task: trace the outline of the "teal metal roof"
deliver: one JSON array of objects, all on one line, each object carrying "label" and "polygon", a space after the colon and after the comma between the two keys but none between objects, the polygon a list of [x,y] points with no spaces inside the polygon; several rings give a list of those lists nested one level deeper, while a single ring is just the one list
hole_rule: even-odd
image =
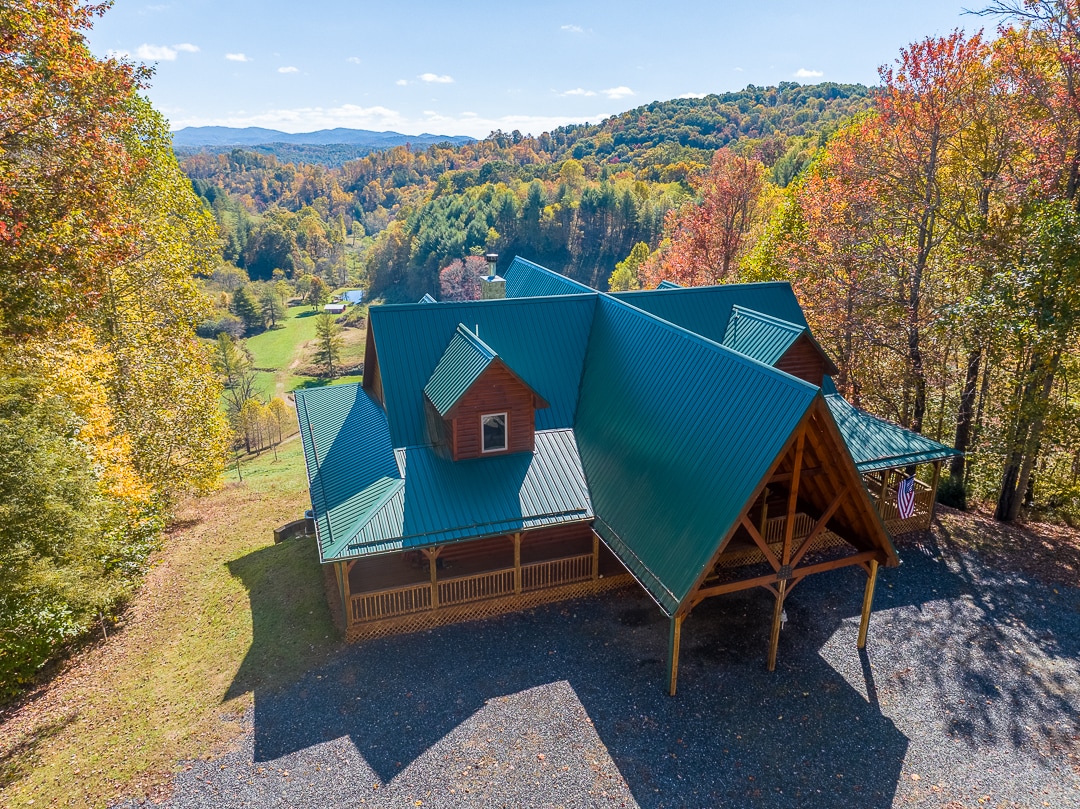
[{"label": "teal metal roof", "polygon": [[442,302],[435,306],[419,304],[372,306],[369,315],[382,382],[391,439],[395,447],[416,446],[428,443],[424,410],[424,389],[461,323],[479,332],[479,336],[520,379],[551,406],[536,412],[537,430],[572,428],[585,354],[597,294],[582,295],[466,302]]},{"label": "teal metal roof", "polygon": [[825,398],[860,473],[900,467],[947,458],[961,454],[956,450],[926,437],[874,416],[853,406],[837,393],[829,393]]},{"label": "teal metal roof", "polygon": [[403,484],[391,443],[385,413],[357,383],[296,391],[295,396],[322,561],[337,558],[352,526],[369,520]]},{"label": "teal metal roof", "polygon": [[403,479],[390,487],[377,480],[369,497],[371,508],[350,523],[333,512],[329,515],[335,541],[324,545],[323,561],[332,561],[449,543],[566,523],[592,520],[592,509],[572,430],[538,431],[535,452],[456,462],[438,456],[430,447],[407,447],[392,452]]},{"label": "teal metal roof", "polygon": [[[672,615],[690,590],[817,395],[820,389],[642,312],[606,294],[599,299],[591,333],[575,429],[582,462],[597,518],[594,527],[667,613]],[[679,296],[680,291],[668,290],[662,296]]]},{"label": "teal metal roof", "polygon": [[503,276],[506,282],[506,298],[516,298],[567,295],[586,293],[596,293],[594,289],[553,271],[516,256]]},{"label": "teal metal roof", "polygon": [[807,327],[776,318],[736,305],[732,309],[723,341],[723,345],[766,364],[774,365],[801,335],[810,331]]},{"label": "teal metal roof", "polygon": [[463,324],[459,324],[455,333],[424,389],[425,394],[435,407],[440,416],[445,416],[498,355]]},{"label": "teal metal roof", "polygon": [[670,289],[678,289],[683,288],[682,285],[676,283],[671,281],[665,280],[661,280],[656,288],[657,290]]},{"label": "teal metal roof", "polygon": [[723,343],[729,320],[734,307],[740,306],[802,326],[808,325],[790,284],[786,282],[764,282],[749,284],[732,284],[701,287],[657,289],[611,293],[615,298],[718,343]]}]

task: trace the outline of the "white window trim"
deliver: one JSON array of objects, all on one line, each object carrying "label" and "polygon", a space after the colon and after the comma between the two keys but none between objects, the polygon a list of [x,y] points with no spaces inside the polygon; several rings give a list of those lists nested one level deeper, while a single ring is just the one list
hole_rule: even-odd
[{"label": "white window trim", "polygon": [[[485,413],[480,416],[480,434],[481,450],[483,454],[502,452],[507,451],[509,446],[509,420],[507,412],[497,412],[495,413]],[[502,416],[504,420],[504,446],[490,449],[485,446],[484,431],[484,419],[498,416]]]}]

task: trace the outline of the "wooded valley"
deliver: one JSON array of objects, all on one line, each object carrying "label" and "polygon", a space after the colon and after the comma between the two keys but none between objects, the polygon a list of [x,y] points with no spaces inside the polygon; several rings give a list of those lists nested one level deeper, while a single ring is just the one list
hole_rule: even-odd
[{"label": "wooded valley", "polygon": [[[775,280],[792,282],[816,334],[841,371],[834,383],[854,404],[967,452],[950,469],[940,495],[950,505],[988,508],[1003,522],[1034,515],[1080,525],[1080,27],[1073,2],[999,0],[985,14],[999,35],[952,35],[913,43],[880,71],[880,86],[791,84],[647,104],[595,124],[563,127],[537,136],[503,131],[464,145],[404,146],[345,161],[291,162],[287,150],[204,152],[176,160],[166,122],[143,97],[151,73],[126,59],[93,57],[82,37],[102,10],[73,0],[49,3],[26,0],[4,9],[0,50],[0,497],[0,698],[18,691],[62,645],[107,622],[139,581],[177,502],[214,486],[231,454],[273,445],[288,417],[282,390],[258,390],[244,337],[281,328],[291,305],[322,306],[334,289],[359,285],[370,299],[393,302],[472,295],[462,276],[487,251],[527,258],[599,289]],[[362,369],[342,366],[340,325],[328,318],[318,326],[320,382]]]}]

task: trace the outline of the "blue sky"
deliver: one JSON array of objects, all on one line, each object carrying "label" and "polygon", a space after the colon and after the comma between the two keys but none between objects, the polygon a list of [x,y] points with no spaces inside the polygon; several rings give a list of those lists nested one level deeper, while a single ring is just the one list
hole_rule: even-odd
[{"label": "blue sky", "polygon": [[593,121],[652,101],[794,81],[876,82],[878,65],[893,61],[904,44],[960,27],[972,32],[989,22],[963,14],[963,5],[952,0],[749,2],[608,2],[440,2],[372,3],[365,0],[291,0],[117,0],[89,36],[95,53],[120,52],[158,68],[148,95],[176,129],[190,125],[265,126],[295,133],[338,126],[403,132],[484,136],[496,128],[538,133],[566,123]]}]

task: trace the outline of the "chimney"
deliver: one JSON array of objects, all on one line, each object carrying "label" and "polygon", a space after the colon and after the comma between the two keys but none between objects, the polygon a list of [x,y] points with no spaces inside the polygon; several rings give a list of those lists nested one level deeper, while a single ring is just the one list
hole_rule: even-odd
[{"label": "chimney", "polygon": [[505,298],[505,280],[501,277],[497,275],[497,266],[498,254],[494,253],[488,253],[484,257],[488,265],[488,274],[485,276],[481,276],[481,299],[485,300],[490,299],[500,299]]}]

